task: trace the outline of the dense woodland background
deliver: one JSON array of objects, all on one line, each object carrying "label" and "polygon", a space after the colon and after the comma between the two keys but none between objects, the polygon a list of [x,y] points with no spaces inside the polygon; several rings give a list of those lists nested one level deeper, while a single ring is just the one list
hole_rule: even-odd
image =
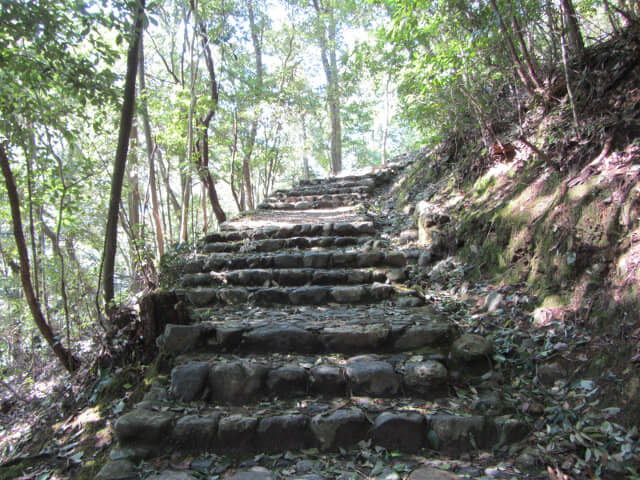
[{"label": "dense woodland background", "polygon": [[[590,50],[614,38],[630,45],[640,17],[640,2],[632,0],[516,0],[460,1],[384,0],[364,2],[349,0],[160,0],[154,1],[0,0],[0,160],[4,180],[0,192],[0,379],[5,388],[38,374],[50,361],[48,342],[67,369],[76,370],[80,361],[90,361],[109,326],[108,316],[115,306],[157,286],[162,255],[191,249],[198,238],[238,212],[254,209],[269,193],[298,179],[333,174],[347,169],[383,164],[400,152],[445,143],[456,148],[470,139],[481,142],[483,159],[506,147],[504,131],[509,127],[544,160],[548,158],[525,133],[527,112],[561,107],[572,139],[591,141],[610,127],[582,121],[598,94],[597,79],[590,74]],[[622,62],[609,66],[609,83],[638,64]],[[465,166],[467,173],[484,169],[477,162]],[[575,95],[591,82],[590,95]]]}]

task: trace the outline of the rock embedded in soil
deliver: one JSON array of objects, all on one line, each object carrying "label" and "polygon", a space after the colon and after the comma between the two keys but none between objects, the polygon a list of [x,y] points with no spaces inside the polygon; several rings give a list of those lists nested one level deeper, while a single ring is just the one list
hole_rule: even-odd
[{"label": "rock embedded in soil", "polygon": [[442,343],[446,344],[449,340],[451,335],[450,325],[438,322],[428,322],[430,323],[412,326],[406,329],[402,335],[397,339],[394,346],[396,350],[403,351],[410,351]]},{"label": "rock embedded in soil", "polygon": [[377,417],[372,428],[372,434],[374,443],[392,451],[415,452],[420,450],[424,445],[426,434],[426,423],[425,418],[422,414],[415,412],[384,412]]},{"label": "rock embedded in soil", "polygon": [[311,423],[311,429],[324,450],[348,447],[353,445],[366,438],[370,427],[370,424],[363,412],[359,409],[355,408],[349,408],[335,411],[328,414],[319,414],[312,418]]},{"label": "rock embedded in soil", "polygon": [[325,396],[342,396],[346,395],[346,389],[347,381],[343,369],[340,367],[332,365],[323,365],[321,364],[313,367],[310,372],[310,388],[313,393]]},{"label": "rock embedded in soil", "polygon": [[123,445],[136,443],[149,444],[162,444],[167,440],[172,428],[172,424],[175,417],[174,413],[159,411],[152,411],[144,409],[137,409],[129,412],[118,419],[115,425],[115,429],[116,435]]},{"label": "rock embedded in soil", "polygon": [[381,361],[356,361],[347,365],[346,372],[352,394],[357,395],[366,395],[382,397],[387,397],[395,395],[399,390],[401,383],[401,377],[397,374],[389,363]]},{"label": "rock embedded in soil", "polygon": [[493,352],[493,344],[487,339],[479,335],[471,334],[463,334],[452,344],[452,356],[454,360],[461,368],[465,368],[469,374],[475,374],[483,373],[490,369],[492,361],[491,359]]},{"label": "rock embedded in soil", "polygon": [[485,417],[479,416],[464,417],[447,414],[435,414],[430,419],[430,428],[434,432],[438,439],[438,450],[447,455],[458,456],[464,453],[484,447],[489,439],[487,439],[487,429]]},{"label": "rock embedded in soil", "polygon": [[450,472],[445,471],[434,467],[421,467],[410,474],[407,480],[461,480],[461,477]]},{"label": "rock embedded in soil", "polygon": [[176,423],[173,433],[173,440],[176,445],[187,450],[203,450],[212,447],[215,443],[217,435],[217,430],[220,417],[220,413],[215,413],[207,416],[193,415],[188,415],[179,419]]},{"label": "rock embedded in soil", "polygon": [[280,397],[291,396],[291,397],[305,395],[308,389],[308,374],[306,369],[301,366],[283,366],[269,372],[267,378],[266,383],[270,393],[274,396]]},{"label": "rock embedded in soil", "polygon": [[160,342],[162,349],[168,353],[174,354],[186,352],[195,350],[198,344],[200,338],[201,332],[199,327],[194,325],[181,325],[167,324],[164,333],[161,338]]},{"label": "rock embedded in soil", "polygon": [[138,473],[134,463],[129,460],[122,459],[120,460],[109,460],[96,475],[95,480],[125,480],[138,478]]},{"label": "rock embedded in soil", "polygon": [[188,362],[190,363],[179,365],[174,367],[171,373],[171,389],[174,396],[185,402],[190,402],[198,399],[201,395],[206,384],[207,378],[209,374],[209,365],[205,362]]},{"label": "rock embedded in soil", "polygon": [[147,477],[147,480],[197,480],[195,477],[185,472],[169,471],[164,472],[160,473]]},{"label": "rock embedded in soil", "polygon": [[440,394],[446,390],[448,375],[447,369],[442,363],[432,360],[428,360],[423,362],[408,362],[405,366],[404,384],[407,390],[425,396],[432,396]]},{"label": "rock embedded in soil", "polygon": [[307,330],[298,327],[285,325],[270,325],[257,328],[245,334],[241,346],[247,349],[257,351],[267,351],[285,353],[295,352],[306,353],[316,352],[320,347],[319,342],[315,335]]},{"label": "rock embedded in soil", "polygon": [[258,419],[253,417],[248,417],[240,414],[236,414],[221,418],[218,424],[217,442],[220,447],[226,450],[237,451],[251,451],[253,448],[253,442],[256,428],[258,424]]},{"label": "rock embedded in soil", "polygon": [[292,450],[297,450],[314,447],[317,443],[309,427],[309,420],[306,416],[298,414],[291,414],[262,418],[259,422],[256,432],[256,446],[260,451],[269,452]]},{"label": "rock embedded in soil", "polygon": [[209,377],[210,397],[215,401],[230,404],[239,404],[253,400],[262,392],[268,371],[268,366],[242,360],[232,362],[226,363],[216,363],[210,368]]},{"label": "rock embedded in soil", "polygon": [[228,480],[275,480],[276,478],[274,474],[269,470],[265,468],[261,467],[252,467],[251,469],[244,471],[240,471],[231,476]]},{"label": "rock embedded in soil", "polygon": [[389,327],[383,324],[361,325],[350,326],[330,327],[324,328],[320,335],[320,339],[327,351],[340,352],[349,352],[374,351],[380,347],[389,336]]}]

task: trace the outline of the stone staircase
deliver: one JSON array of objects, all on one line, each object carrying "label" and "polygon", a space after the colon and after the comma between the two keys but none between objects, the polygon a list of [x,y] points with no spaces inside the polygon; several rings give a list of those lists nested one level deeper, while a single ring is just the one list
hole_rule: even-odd
[{"label": "stone staircase", "polygon": [[[141,401],[116,421],[114,430],[118,445],[97,478],[113,480],[125,471],[138,476],[137,461],[167,455],[248,455],[317,449],[328,454],[366,444],[393,451],[407,452],[430,451],[442,455],[457,456],[481,449],[490,449],[516,441],[526,434],[526,427],[513,418],[487,408],[462,414],[447,408],[453,385],[475,383],[479,388],[491,375],[492,344],[477,335],[460,335],[453,323],[429,306],[419,292],[405,285],[417,257],[398,250],[378,235],[374,220],[364,215],[361,203],[392,179],[397,170],[387,169],[365,175],[304,182],[287,191],[278,191],[252,212],[226,223],[219,232],[205,236],[195,254],[179,256],[167,264],[164,274],[171,291],[152,295],[142,305],[142,316],[153,326],[145,331],[159,333],[160,364],[168,380],[154,384]],[[169,472],[161,478],[195,478],[184,472],[178,477]],[[293,474],[278,478],[307,478]]]}]

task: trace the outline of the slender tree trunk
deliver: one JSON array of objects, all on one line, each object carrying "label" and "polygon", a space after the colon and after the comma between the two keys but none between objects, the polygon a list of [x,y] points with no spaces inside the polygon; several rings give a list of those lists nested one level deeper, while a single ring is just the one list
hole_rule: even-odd
[{"label": "slender tree trunk", "polygon": [[566,30],[568,35],[569,45],[571,46],[571,50],[575,53],[578,59],[582,60],[584,57],[584,41],[581,33],[577,16],[572,0],[560,0],[564,15]]},{"label": "slender tree trunk", "polygon": [[[327,101],[329,109],[330,127],[331,172],[335,175],[339,173],[342,169],[342,146],[340,100],[338,85],[338,77],[336,49],[336,22],[332,6],[323,7],[320,3],[321,0],[313,0],[313,5],[317,15],[318,21],[318,38],[320,46],[322,64],[324,69],[327,82]],[[326,18],[327,24],[324,23]]]},{"label": "slender tree trunk", "polygon": [[118,143],[111,185],[111,189],[104,248],[103,285],[103,296],[107,311],[112,310],[114,295],[115,259],[117,247],[117,231],[123,181],[125,172],[130,132],[135,108],[135,90],[138,61],[139,43],[142,34],[143,24],[143,14],[145,6],[145,0],[139,0],[134,14],[134,31],[128,53],[124,97],[121,113],[120,128]]},{"label": "slender tree trunk", "polygon": [[[254,197],[254,189],[251,172],[251,159],[255,145],[255,140],[257,135],[258,121],[261,109],[257,108],[252,122],[243,157],[242,170],[247,206],[249,210],[253,210],[255,206]],[[256,23],[255,14],[252,0],[247,0],[247,5],[250,28],[250,32],[255,55],[256,77],[256,84],[255,88],[258,95],[262,95],[263,83],[262,35],[262,30]]]},{"label": "slender tree trunk", "polygon": [[383,165],[387,165],[387,145],[389,128],[390,120],[390,93],[389,89],[391,78],[391,73],[387,73],[387,77],[385,85],[385,114],[384,121],[383,144],[383,156],[382,161]]},{"label": "slender tree trunk", "polygon": [[209,83],[212,106],[209,111],[200,121],[201,126],[198,130],[200,135],[199,144],[196,155],[196,161],[198,168],[198,172],[201,180],[206,187],[211,205],[219,225],[226,221],[226,215],[220,204],[214,180],[209,170],[209,137],[208,128],[217,108],[218,100],[218,85],[208,36],[204,25],[198,17],[194,0],[190,0],[190,6],[193,14],[203,50],[205,62],[209,75]]},{"label": "slender tree trunk", "polygon": [[254,209],[253,192],[253,187],[252,183],[250,162],[253,151],[257,129],[257,119],[253,119],[248,140],[243,157],[242,166],[242,171],[246,202],[247,202],[247,207],[250,211]]},{"label": "slender tree trunk", "polygon": [[182,194],[180,216],[180,221],[179,242],[186,242],[188,237],[188,226],[189,208],[191,197],[191,179],[190,175],[183,174],[182,177]]},{"label": "slender tree trunk", "polygon": [[489,0],[489,3],[492,9],[498,18],[499,27],[506,43],[512,59],[512,61],[520,79],[530,95],[535,95],[535,84],[527,74],[511,36],[504,23],[504,20],[495,0]]},{"label": "slender tree trunk", "polygon": [[149,174],[149,185],[152,207],[152,217],[154,222],[156,243],[158,259],[164,254],[164,233],[160,213],[155,166],[155,158],[156,146],[152,139],[151,129],[147,104],[147,98],[144,59],[144,36],[141,36],[140,41],[139,64],[139,70],[140,110],[143,126],[148,160]]},{"label": "slender tree trunk", "polygon": [[75,371],[79,365],[79,361],[61,343],[46,320],[41,309],[38,299],[35,294],[31,278],[30,266],[27,247],[22,226],[19,198],[9,159],[5,150],[5,145],[0,145],[0,166],[4,177],[11,210],[14,237],[18,251],[20,263],[20,275],[24,293],[35,323],[41,333],[63,366],[70,372]]},{"label": "slender tree trunk", "polygon": [[41,298],[39,278],[40,262],[36,245],[36,237],[34,216],[33,209],[33,162],[35,159],[35,130],[33,130],[29,136],[29,151],[25,152],[25,154],[27,161],[27,187],[28,197],[29,229],[31,253],[34,267],[33,272],[33,280],[36,297]]}]

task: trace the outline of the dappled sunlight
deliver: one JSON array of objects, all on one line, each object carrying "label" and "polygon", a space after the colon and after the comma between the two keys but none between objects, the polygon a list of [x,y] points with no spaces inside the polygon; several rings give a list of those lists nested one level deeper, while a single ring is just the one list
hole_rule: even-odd
[{"label": "dappled sunlight", "polygon": [[[346,206],[332,209],[320,209],[293,211],[288,210],[284,211],[273,210],[265,211],[255,211],[245,215],[233,219],[233,223],[228,225],[230,229],[239,230],[280,226],[289,226],[306,223],[346,222],[363,221],[367,218],[360,214],[357,206]],[[223,228],[227,227],[226,223]]]},{"label": "dappled sunlight", "polygon": [[533,223],[549,211],[549,209],[557,199],[558,195],[557,190],[545,195],[543,192],[549,187],[548,183],[552,175],[552,171],[545,170],[539,178],[525,189],[517,196],[511,200],[507,208],[507,212],[522,219],[524,221]]}]

